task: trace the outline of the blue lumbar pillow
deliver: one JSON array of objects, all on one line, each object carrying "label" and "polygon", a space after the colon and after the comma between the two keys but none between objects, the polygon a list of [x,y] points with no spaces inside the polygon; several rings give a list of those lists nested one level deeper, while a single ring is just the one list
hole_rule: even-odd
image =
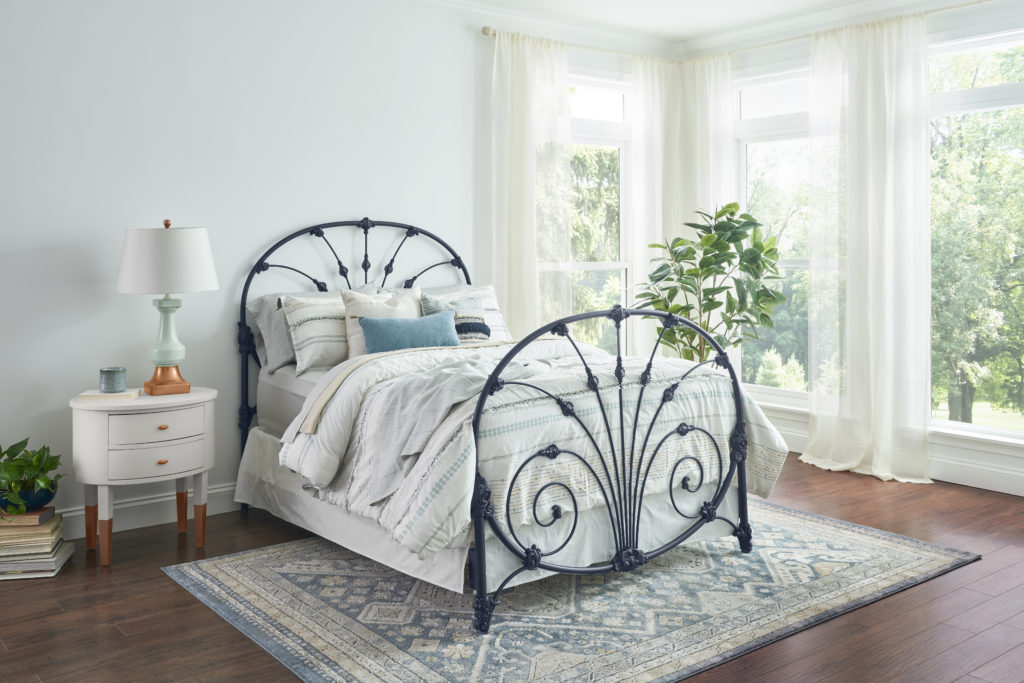
[{"label": "blue lumbar pillow", "polygon": [[388,318],[358,317],[365,337],[367,353],[373,353],[403,349],[442,346],[458,346],[460,341],[455,329],[454,312],[450,310],[418,318]]}]

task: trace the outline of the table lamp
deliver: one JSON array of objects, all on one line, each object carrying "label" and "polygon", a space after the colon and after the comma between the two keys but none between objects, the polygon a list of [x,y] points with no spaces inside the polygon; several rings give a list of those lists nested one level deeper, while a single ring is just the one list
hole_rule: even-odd
[{"label": "table lamp", "polygon": [[117,287],[117,292],[143,294],[165,294],[162,298],[153,299],[153,304],[161,314],[157,337],[150,351],[149,357],[156,367],[152,376],[144,385],[145,393],[155,396],[190,392],[190,384],[181,376],[179,365],[185,358],[185,347],[178,338],[175,329],[174,315],[182,300],[170,297],[172,293],[185,293],[215,290],[219,287],[206,228],[171,228],[171,220],[164,220],[162,229],[128,229],[125,235]]}]

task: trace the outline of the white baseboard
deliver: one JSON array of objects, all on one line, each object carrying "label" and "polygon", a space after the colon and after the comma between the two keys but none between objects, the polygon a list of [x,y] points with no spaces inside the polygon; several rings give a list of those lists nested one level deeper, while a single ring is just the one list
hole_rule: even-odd
[{"label": "white baseboard", "polygon": [[[176,521],[176,493],[172,492],[115,501],[114,507],[114,532],[157,525]],[[239,504],[234,501],[235,482],[231,482],[207,487],[207,516],[241,509]],[[85,537],[84,520],[84,506],[77,506],[58,510],[63,514],[64,538],[70,540]],[[191,494],[188,517],[192,517]]]},{"label": "white baseboard", "polygon": [[1020,496],[1024,496],[1024,472],[1019,468],[1008,468],[990,464],[970,461],[961,458],[932,455],[929,464],[929,472],[932,479]]},{"label": "white baseboard", "polygon": [[[974,434],[956,430],[955,425],[945,430],[932,429],[929,434],[929,475],[932,479],[1020,496],[1024,496],[1024,446],[1017,440]],[[784,437],[790,450],[801,454],[807,445],[809,434],[808,410],[762,401],[761,406],[768,418]]]},{"label": "white baseboard", "polygon": [[790,451],[799,453],[803,451],[808,441],[808,420],[806,411],[778,405],[766,404],[761,404],[762,409],[770,421],[782,435]]}]

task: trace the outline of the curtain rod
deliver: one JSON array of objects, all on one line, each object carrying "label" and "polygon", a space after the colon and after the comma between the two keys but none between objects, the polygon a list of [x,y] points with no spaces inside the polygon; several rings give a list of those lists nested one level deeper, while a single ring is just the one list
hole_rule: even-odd
[{"label": "curtain rod", "polygon": [[[809,38],[822,31],[815,32],[794,36],[756,45],[728,50],[727,53],[743,52],[777,45],[797,40]],[[927,15],[986,4],[995,0],[972,0],[958,4],[912,14],[923,14]],[[584,49],[631,57],[638,56],[634,53],[571,43],[564,43],[569,47]],[[492,26],[483,26],[480,32],[485,36],[493,38],[497,36],[497,32]],[[871,23],[869,22],[857,22],[861,23]]]},{"label": "curtain rod", "polygon": [[[567,43],[563,41],[553,41],[560,42],[568,47],[588,50],[629,57],[635,57],[639,55],[634,52],[628,52],[620,50],[615,50],[607,48],[602,48],[580,44],[572,43]],[[480,30],[483,35],[494,39],[499,31],[489,26],[485,26]]]}]

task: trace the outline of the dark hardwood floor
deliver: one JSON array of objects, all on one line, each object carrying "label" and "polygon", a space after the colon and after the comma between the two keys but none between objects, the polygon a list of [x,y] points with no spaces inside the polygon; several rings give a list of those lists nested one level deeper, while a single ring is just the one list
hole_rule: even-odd
[{"label": "dark hardwood floor", "polygon": [[[777,642],[690,679],[704,683],[712,681],[1024,681],[1024,498],[941,483],[926,486],[882,482],[867,476],[823,471],[790,458],[770,501],[983,554],[982,560]],[[205,552],[191,548],[192,535],[178,537],[174,524],[114,533],[113,566],[100,568],[95,551],[86,552],[80,540],[71,565],[58,578],[0,582],[0,681],[270,681],[293,680],[293,676],[265,652],[164,575],[159,567],[304,537],[308,533],[258,510],[210,516]]]}]

